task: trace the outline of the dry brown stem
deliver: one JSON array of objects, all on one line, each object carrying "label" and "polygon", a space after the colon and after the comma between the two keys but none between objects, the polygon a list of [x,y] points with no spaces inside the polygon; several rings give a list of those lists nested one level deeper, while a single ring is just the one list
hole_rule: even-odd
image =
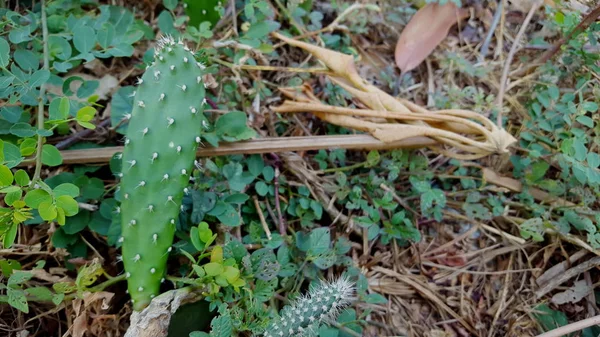
[{"label": "dry brown stem", "polygon": [[327,74],[329,79],[346,90],[369,109],[354,109],[330,106],[322,103],[313,93],[312,88],[306,84],[300,87],[288,88],[280,88],[283,94],[292,100],[285,101],[281,106],[272,109],[278,112],[310,112],[326,122],[368,133],[385,143],[397,141],[413,137],[426,137],[437,142],[431,149],[448,157],[466,160],[478,159],[494,153],[507,153],[510,146],[517,140],[506,131],[498,127],[487,118],[472,111],[456,109],[431,112],[414,104],[393,97],[362,79],[356,70],[353,57],[324,48],[288,38],[276,32],[274,36],[293,46],[300,48],[310,53],[324,64],[333,74]]}]

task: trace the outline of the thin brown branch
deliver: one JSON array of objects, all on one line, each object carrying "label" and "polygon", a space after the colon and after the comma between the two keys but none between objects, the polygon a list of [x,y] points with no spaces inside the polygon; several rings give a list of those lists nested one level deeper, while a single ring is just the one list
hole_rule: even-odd
[{"label": "thin brown branch", "polygon": [[[340,135],[338,136],[284,137],[264,138],[247,141],[231,143],[223,143],[216,147],[206,147],[198,150],[198,157],[209,157],[239,154],[255,154],[285,152],[318,150],[325,149],[339,148],[353,150],[415,149],[428,147],[437,144],[434,140],[426,137],[414,137],[395,142],[383,142],[369,135]],[[111,147],[77,150],[69,150],[61,151],[63,159],[63,164],[104,164],[110,161],[114,154],[123,151],[123,146]],[[32,164],[34,160],[30,159],[22,162],[19,166],[27,166]]]},{"label": "thin brown branch", "polygon": [[595,22],[600,15],[600,5],[594,9],[587,15],[583,19],[576,27],[565,36],[558,41],[553,45],[551,49],[547,50],[541,57],[539,62],[542,64],[549,60],[560,50],[563,45],[587,29],[591,24]]}]

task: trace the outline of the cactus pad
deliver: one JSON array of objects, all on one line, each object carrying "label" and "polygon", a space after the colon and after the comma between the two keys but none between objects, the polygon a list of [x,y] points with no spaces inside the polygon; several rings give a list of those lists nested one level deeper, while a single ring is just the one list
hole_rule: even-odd
[{"label": "cactus pad", "polygon": [[122,203],[120,208],[122,225],[122,256],[128,283],[128,289],[135,311],[141,310],[149,304],[152,298],[159,294],[160,285],[165,273],[167,259],[172,249],[176,221],[194,164],[201,134],[208,123],[203,113],[205,101],[205,88],[202,79],[202,65],[196,62],[194,55],[181,41],[176,42],[171,38],[167,37],[160,40],[154,56],[154,61],[138,81],[138,87],[134,95],[134,107],[129,122],[122,158],[122,178],[120,188]]}]

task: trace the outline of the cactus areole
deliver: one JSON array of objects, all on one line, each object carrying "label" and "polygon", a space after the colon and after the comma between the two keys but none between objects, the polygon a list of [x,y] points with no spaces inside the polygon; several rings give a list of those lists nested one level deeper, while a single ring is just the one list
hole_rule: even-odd
[{"label": "cactus areole", "polygon": [[180,211],[184,190],[188,184],[203,129],[208,124],[203,112],[205,102],[205,88],[202,80],[203,66],[195,60],[194,55],[181,41],[175,42],[171,37],[163,37],[159,41],[152,63],[138,82],[138,87],[134,95],[134,106],[130,118],[122,158],[122,178],[120,188],[122,202],[120,207],[122,226],[122,257],[133,307],[137,311],[144,309],[159,292],[161,283],[164,279],[167,260],[172,248],[177,217]]}]

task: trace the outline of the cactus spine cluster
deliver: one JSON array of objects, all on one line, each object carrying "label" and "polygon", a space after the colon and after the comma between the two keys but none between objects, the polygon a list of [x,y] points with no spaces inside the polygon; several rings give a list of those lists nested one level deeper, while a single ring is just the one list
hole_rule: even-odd
[{"label": "cactus spine cluster", "polygon": [[318,285],[311,288],[307,294],[283,308],[279,316],[273,320],[265,331],[264,337],[301,337],[316,336],[319,325],[336,319],[337,315],[347,306],[353,301],[354,285],[347,278],[343,277],[330,282],[323,282]]},{"label": "cactus spine cluster", "polygon": [[183,196],[187,189],[202,131],[209,125],[202,111],[205,102],[205,88],[202,78],[202,65],[196,62],[194,55],[182,41],[176,42],[171,37],[162,37],[158,43],[153,62],[138,81],[138,87],[134,95],[134,107],[130,116],[122,158],[122,176],[120,190],[122,201],[120,209],[122,225],[122,257],[134,310],[139,311],[146,307],[154,296],[159,294],[160,285],[164,278],[167,259],[172,248],[177,217],[180,211]]}]

